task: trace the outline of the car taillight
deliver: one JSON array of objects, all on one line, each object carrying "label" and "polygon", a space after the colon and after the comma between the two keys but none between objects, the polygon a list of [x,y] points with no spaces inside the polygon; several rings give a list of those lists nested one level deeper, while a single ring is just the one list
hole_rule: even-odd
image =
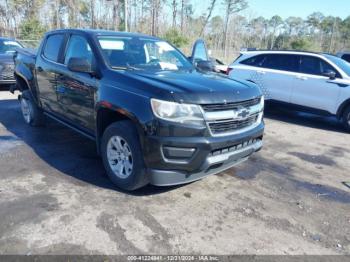
[{"label": "car taillight", "polygon": [[226,74],[229,75],[230,73],[233,69],[233,68],[228,67],[226,71]]}]

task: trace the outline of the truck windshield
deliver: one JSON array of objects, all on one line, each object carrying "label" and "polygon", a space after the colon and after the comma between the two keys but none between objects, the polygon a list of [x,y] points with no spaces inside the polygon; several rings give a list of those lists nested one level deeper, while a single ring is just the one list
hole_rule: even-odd
[{"label": "truck windshield", "polygon": [[106,60],[111,67],[115,69],[132,70],[154,70],[158,71],[169,70],[175,71],[192,69],[192,65],[182,53],[177,50],[168,43],[164,41],[144,38],[140,37],[98,37],[99,43]]},{"label": "truck windshield", "polygon": [[325,55],[327,58],[335,64],[347,74],[347,76],[350,76],[350,63],[349,63],[346,61],[338,57],[331,55]]},{"label": "truck windshield", "polygon": [[0,40],[0,54],[6,54],[10,53],[15,52],[17,48],[21,48],[22,47],[18,42],[11,40]]}]

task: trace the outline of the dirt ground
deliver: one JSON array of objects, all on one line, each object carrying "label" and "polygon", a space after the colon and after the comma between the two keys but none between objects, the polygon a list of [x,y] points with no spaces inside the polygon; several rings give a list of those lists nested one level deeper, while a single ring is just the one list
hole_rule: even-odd
[{"label": "dirt ground", "polygon": [[150,186],[132,193],[121,192],[110,183],[104,172],[101,160],[96,154],[93,142],[52,121],[44,128],[33,128],[25,125],[15,96],[6,91],[0,91],[0,254],[201,254],[350,254],[350,189],[342,182],[350,182],[350,134],[345,134],[340,126],[334,119],[277,110],[266,114],[266,132],[263,149],[246,162],[225,172],[188,185],[163,188]]}]

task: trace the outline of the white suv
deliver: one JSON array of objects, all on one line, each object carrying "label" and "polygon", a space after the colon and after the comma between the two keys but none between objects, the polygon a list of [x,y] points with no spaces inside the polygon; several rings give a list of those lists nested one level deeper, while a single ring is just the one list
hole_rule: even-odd
[{"label": "white suv", "polygon": [[304,111],[309,111],[322,114],[334,115],[343,121],[345,128],[350,132],[350,64],[336,56],[325,54],[304,52],[288,51],[251,51],[242,53],[229,67],[228,73],[231,78],[247,80],[256,83],[264,93],[266,101],[293,106]]}]

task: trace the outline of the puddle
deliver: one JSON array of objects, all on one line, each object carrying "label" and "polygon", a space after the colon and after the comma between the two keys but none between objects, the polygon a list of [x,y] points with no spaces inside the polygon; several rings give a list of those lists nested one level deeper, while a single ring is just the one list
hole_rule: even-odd
[{"label": "puddle", "polygon": [[336,162],[331,158],[324,155],[313,155],[297,152],[289,152],[288,154],[299,158],[300,159],[314,164],[318,164],[330,166],[335,166],[336,164]]},{"label": "puddle", "polygon": [[328,186],[317,184],[313,184],[305,181],[301,181],[294,179],[289,179],[296,185],[297,189],[303,189],[308,191],[313,194],[315,194],[318,198],[330,200],[339,202],[344,203],[350,203],[350,193],[346,191],[336,188]]}]

